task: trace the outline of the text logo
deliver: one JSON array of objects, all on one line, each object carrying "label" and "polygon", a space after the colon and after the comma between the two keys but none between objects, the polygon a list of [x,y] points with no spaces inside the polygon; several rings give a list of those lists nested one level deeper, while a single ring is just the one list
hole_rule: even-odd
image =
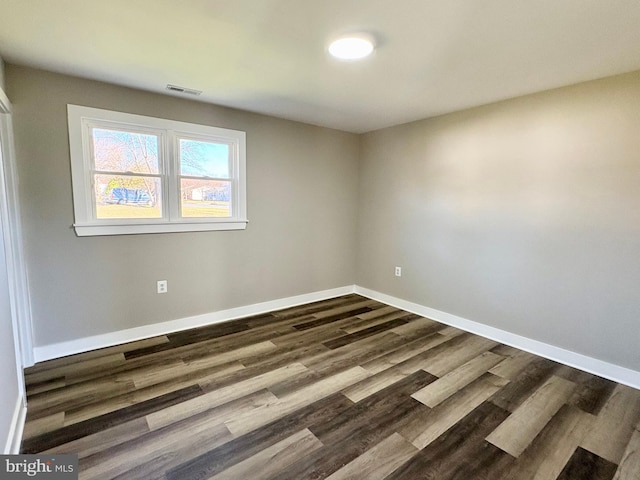
[{"label": "text logo", "polygon": [[38,479],[59,480],[78,480],[78,459],[77,455],[0,455],[0,480]]}]

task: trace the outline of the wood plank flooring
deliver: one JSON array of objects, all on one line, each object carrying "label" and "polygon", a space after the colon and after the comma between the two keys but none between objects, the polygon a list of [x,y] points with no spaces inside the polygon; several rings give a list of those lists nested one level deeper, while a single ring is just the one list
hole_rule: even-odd
[{"label": "wood plank flooring", "polygon": [[571,368],[356,295],[347,296],[37,364],[25,372],[29,407],[21,452],[78,453],[81,479],[172,480],[211,479],[271,479],[534,480],[640,480],[640,391]]}]

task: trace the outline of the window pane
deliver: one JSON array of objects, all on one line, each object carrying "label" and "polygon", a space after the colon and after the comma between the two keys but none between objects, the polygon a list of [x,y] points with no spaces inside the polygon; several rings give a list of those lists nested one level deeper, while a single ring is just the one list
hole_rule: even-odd
[{"label": "window pane", "polygon": [[96,207],[96,215],[97,219],[114,218],[162,218],[162,208],[160,178],[154,178],[124,175],[120,176],[96,174],[94,178]]},{"label": "window pane", "polygon": [[95,170],[103,171],[154,174],[159,173],[158,149],[158,137],[154,135],[96,128],[92,128]]},{"label": "window pane", "polygon": [[181,213],[182,217],[231,217],[231,183],[226,181],[217,181],[186,179],[181,179]]},{"label": "window pane", "polygon": [[219,178],[230,178],[229,165],[229,145],[211,142],[180,139],[180,159],[181,175],[194,176],[203,176]]}]

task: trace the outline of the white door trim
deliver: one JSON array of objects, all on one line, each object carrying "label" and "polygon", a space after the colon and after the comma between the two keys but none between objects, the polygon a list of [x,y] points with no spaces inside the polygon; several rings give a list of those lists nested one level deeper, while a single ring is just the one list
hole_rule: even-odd
[{"label": "white door trim", "polygon": [[19,369],[33,365],[34,358],[31,307],[26,264],[24,255],[20,208],[18,196],[18,178],[16,168],[12,122],[12,109],[11,104],[4,91],[0,87],[0,144],[1,148],[0,165],[0,209],[2,218],[7,264],[9,291],[15,336],[16,358]]}]

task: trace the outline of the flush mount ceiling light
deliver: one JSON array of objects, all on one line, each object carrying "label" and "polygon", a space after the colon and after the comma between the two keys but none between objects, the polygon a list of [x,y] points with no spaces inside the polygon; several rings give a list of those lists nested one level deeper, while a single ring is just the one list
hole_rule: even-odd
[{"label": "flush mount ceiling light", "polygon": [[331,42],[328,48],[329,53],[334,57],[341,60],[352,61],[362,59],[370,55],[373,51],[375,47],[375,40],[371,35],[364,33],[358,33],[356,34],[344,35]]}]

